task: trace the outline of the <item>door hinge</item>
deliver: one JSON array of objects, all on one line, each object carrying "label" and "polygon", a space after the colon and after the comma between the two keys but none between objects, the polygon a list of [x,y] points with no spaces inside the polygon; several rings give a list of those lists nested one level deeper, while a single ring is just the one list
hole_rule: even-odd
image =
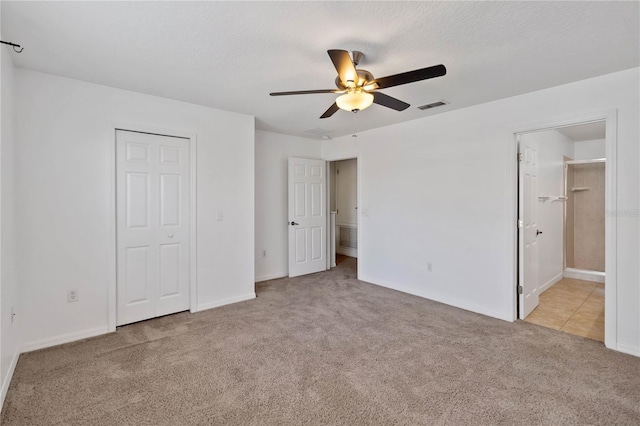
[{"label": "door hinge", "polygon": [[518,286],[518,294],[523,294],[523,286]]},{"label": "door hinge", "polygon": [[523,219],[522,221],[521,219],[517,221],[517,225],[518,229],[522,229],[524,224],[523,223]]},{"label": "door hinge", "polygon": [[336,174],[339,174],[339,169],[336,169]]},{"label": "door hinge", "polygon": [[523,161],[524,157],[525,156],[521,153],[518,153],[517,156],[517,160],[519,161]]}]

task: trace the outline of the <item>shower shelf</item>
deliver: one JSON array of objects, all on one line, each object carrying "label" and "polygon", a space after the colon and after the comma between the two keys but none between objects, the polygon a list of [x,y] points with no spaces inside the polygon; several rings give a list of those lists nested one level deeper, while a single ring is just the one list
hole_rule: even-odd
[{"label": "shower shelf", "polygon": [[571,191],[574,192],[586,191],[590,190],[590,187],[572,187]]},{"label": "shower shelf", "polygon": [[538,200],[542,202],[566,201],[567,200],[567,196],[555,195],[543,195],[538,197]]}]

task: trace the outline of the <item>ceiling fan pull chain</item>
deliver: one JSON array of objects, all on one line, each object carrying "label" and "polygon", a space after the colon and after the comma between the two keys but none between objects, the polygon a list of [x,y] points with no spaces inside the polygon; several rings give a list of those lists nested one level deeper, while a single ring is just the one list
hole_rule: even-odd
[{"label": "ceiling fan pull chain", "polygon": [[357,113],[355,112],[353,112],[353,132],[352,136],[353,138],[357,138],[358,137],[357,132],[357,127],[356,123],[357,117]]}]

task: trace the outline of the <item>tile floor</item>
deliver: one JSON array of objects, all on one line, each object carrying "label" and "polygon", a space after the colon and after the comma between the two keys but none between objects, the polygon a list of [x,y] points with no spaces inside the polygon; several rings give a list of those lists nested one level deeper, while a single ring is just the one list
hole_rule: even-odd
[{"label": "tile floor", "polygon": [[525,321],[572,334],[604,342],[604,284],[574,279],[564,278],[540,295],[539,305],[530,315],[526,317]]}]

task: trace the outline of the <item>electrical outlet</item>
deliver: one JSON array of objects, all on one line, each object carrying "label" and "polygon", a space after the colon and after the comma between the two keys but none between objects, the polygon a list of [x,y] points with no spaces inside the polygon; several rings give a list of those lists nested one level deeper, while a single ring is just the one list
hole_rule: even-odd
[{"label": "electrical outlet", "polygon": [[266,257],[267,255],[267,251],[263,249],[262,252],[262,257]]},{"label": "electrical outlet", "polygon": [[217,221],[223,221],[223,212],[221,211],[219,211],[217,215]]},{"label": "electrical outlet", "polygon": [[427,263],[427,270],[428,272],[432,272],[432,263],[428,262],[430,263]]},{"label": "electrical outlet", "polygon": [[67,298],[68,302],[74,302],[79,300],[78,290],[76,289],[69,289],[68,292]]}]

